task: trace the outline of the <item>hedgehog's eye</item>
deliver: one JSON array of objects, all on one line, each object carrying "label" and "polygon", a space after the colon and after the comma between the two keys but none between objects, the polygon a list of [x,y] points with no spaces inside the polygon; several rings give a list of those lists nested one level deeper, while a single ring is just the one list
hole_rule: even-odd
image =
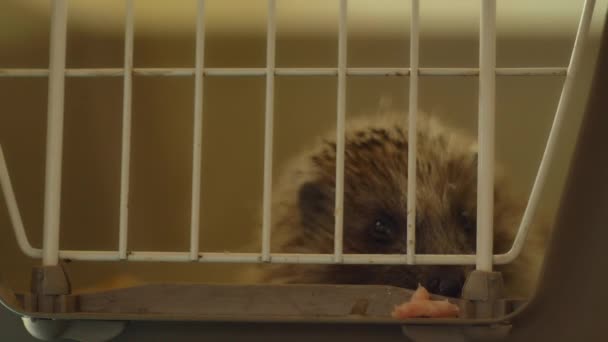
[{"label": "hedgehog's eye", "polygon": [[459,215],[459,219],[461,224],[467,233],[474,233],[476,230],[476,223],[474,218],[466,211],[461,211]]},{"label": "hedgehog's eye", "polygon": [[383,216],[377,218],[370,228],[369,232],[371,237],[376,241],[382,243],[389,243],[394,241],[397,236],[397,226],[394,221],[389,217],[383,215]]}]

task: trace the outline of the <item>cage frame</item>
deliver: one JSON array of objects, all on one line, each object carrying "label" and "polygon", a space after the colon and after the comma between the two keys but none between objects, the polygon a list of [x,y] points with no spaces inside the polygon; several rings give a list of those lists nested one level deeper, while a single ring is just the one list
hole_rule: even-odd
[{"label": "cage frame", "polygon": [[[48,329],[35,324],[37,322],[45,324],[51,322],[58,323],[50,325],[54,331],[65,330],[57,325],[67,321],[76,325],[94,323],[98,320],[117,324],[111,326],[117,330],[124,329],[124,321],[143,320],[151,320],[208,321],[225,321],[227,317],[220,315],[199,315],[187,314],[183,315],[151,314],[142,315],[111,312],[94,313],[88,312],[53,311],[47,312],[34,310],[35,302],[41,299],[50,299],[51,306],[58,306],[68,309],[73,307],[74,303],[83,299],[82,294],[78,295],[69,294],[69,283],[67,277],[61,279],[61,270],[57,265],[59,259],[78,251],[62,251],[52,248],[35,249],[30,245],[25,232],[11,185],[7,167],[0,146],[0,179],[15,232],[19,245],[26,254],[30,253],[43,259],[43,266],[34,270],[34,274],[39,274],[43,282],[42,292],[30,294],[16,294],[0,283],[0,303],[17,313],[25,317],[25,324],[35,331],[49,331]],[[511,319],[521,313],[527,304],[516,301],[501,301],[503,315],[485,318],[473,317],[454,320],[444,320],[410,319],[404,322],[398,322],[387,318],[361,317],[360,307],[361,309],[360,294],[347,298],[346,303],[353,308],[349,315],[333,317],[316,317],[309,315],[300,315],[291,319],[260,315],[252,317],[233,315],[229,319],[238,322],[283,322],[287,321],[292,322],[353,323],[361,323],[364,318],[366,323],[378,324],[403,325],[406,333],[417,335],[416,331],[427,331],[425,327],[450,326],[458,326],[470,329],[469,333],[486,335],[503,336],[509,330]],[[131,43],[131,52],[125,55],[125,69],[79,69],[65,70],[65,64],[61,65],[56,59],[61,59],[61,51],[56,51],[56,56],[52,57],[50,63],[52,67],[48,70],[42,69],[0,69],[0,77],[42,77],[49,76],[49,92],[54,91],[53,96],[49,96],[49,116],[52,116],[51,112],[58,113],[62,104],[62,98],[51,85],[58,85],[62,88],[63,76],[82,77],[100,75],[116,77],[124,76],[125,96],[128,92],[127,87],[131,77],[139,72],[148,76],[161,73],[174,76],[185,76],[194,75],[196,80],[195,87],[201,89],[203,76],[214,76],[213,72],[217,72],[216,77],[225,73],[227,77],[236,74],[232,71],[225,69],[204,70],[203,62],[197,60],[196,68],[179,70],[165,69],[138,69],[132,67],[132,52],[132,41],[126,40],[126,46]],[[538,72],[527,68],[494,68],[496,71],[489,76],[481,71],[473,68],[447,69],[418,68],[416,62],[413,67],[407,68],[373,70],[369,68],[346,68],[345,63],[345,56],[341,67],[310,70],[311,73],[328,72],[344,79],[348,75],[352,76],[363,75],[383,75],[405,76],[413,70],[419,72],[409,75],[415,78],[425,73],[430,76],[445,73],[449,74],[462,73],[462,76],[474,76],[478,74],[489,78],[484,82],[493,83],[492,79],[501,72],[505,75],[539,74],[562,75],[566,76],[562,93],[569,91],[577,68],[577,63],[582,53],[580,45],[584,39],[579,39],[582,30],[584,36],[586,32],[583,23],[586,22],[587,28],[591,17],[592,9],[587,13],[587,5],[593,7],[594,0],[586,0],[584,13],[581,17],[572,55],[568,68],[536,68]],[[126,246],[126,234],[119,244],[118,259],[113,254],[109,256],[108,252],[102,252],[104,257],[112,260],[122,260],[126,259],[139,260],[180,261],[191,260],[195,257],[200,261],[205,258],[205,253],[194,253],[197,247],[191,242],[191,250],[184,255],[179,254],[179,258],[174,255],[170,258],[168,254],[148,255],[128,252]],[[568,99],[562,95],[558,104],[558,109],[548,141],[546,150],[529,200],[532,201],[539,178],[542,180],[552,157],[551,146],[555,145],[556,137],[564,114]],[[257,287],[257,290],[267,291],[266,296],[274,296],[278,288],[295,293],[304,294],[296,291],[310,291],[319,290],[318,285],[291,286],[281,286],[273,288],[266,286]],[[267,67],[262,74],[256,74],[262,71],[255,69],[248,69],[244,71],[251,76],[267,76],[267,89],[272,86],[271,78],[280,74],[272,63],[272,67]],[[323,293],[338,295],[351,287],[355,292],[361,289],[369,291],[371,286],[344,286],[328,285],[323,287]],[[319,255],[313,256],[318,259],[312,261],[323,263],[338,262],[349,263],[350,261],[357,262],[356,258],[351,260],[349,255],[343,255],[336,244],[335,254],[329,256],[333,258],[329,260],[321,259]],[[54,139],[55,143],[47,145],[50,154],[56,153],[61,144],[56,135],[61,132],[57,124],[61,120],[49,120],[49,131],[54,131],[55,135],[50,139]],[[483,258],[478,258],[467,260],[477,264],[479,270],[486,272],[491,271],[492,257],[490,248],[490,255]],[[51,227],[58,218],[51,214],[59,203],[51,204],[45,210],[45,222]],[[60,171],[60,165],[56,165],[47,160],[47,179],[55,177]],[[231,260],[221,253],[207,255],[206,262],[228,262]],[[174,284],[164,288],[174,291],[178,289],[209,287],[209,285],[178,285]],[[268,249],[263,248],[262,253],[258,253],[256,261],[269,261],[271,256]],[[45,227],[45,244],[54,244],[53,230]],[[396,262],[402,263],[404,259],[408,263],[413,263],[412,259],[421,257],[412,253],[409,253]],[[129,121],[128,112],[130,111],[127,100],[123,104],[123,123]],[[50,196],[48,201],[53,203],[52,194],[52,189],[60,185],[55,182],[48,182],[47,187]],[[391,288],[390,291],[396,291],[398,295],[408,298],[412,291]],[[60,24],[54,24],[54,34],[60,35],[65,33],[65,28]],[[137,288],[112,290],[118,295],[142,289],[142,287]],[[287,73],[302,74],[307,72],[295,68],[289,70],[285,67],[282,71]],[[195,98],[195,118],[202,116],[202,106],[197,106]],[[491,4],[484,9],[490,12],[495,4],[495,0],[481,0]],[[151,288],[160,287],[155,294],[162,293],[163,285],[146,285]],[[470,304],[467,300],[457,301],[456,303],[465,307]],[[256,285],[238,289],[247,291],[256,290]],[[522,220],[522,227],[529,211],[530,203]],[[222,286],[220,291],[231,291],[230,286]],[[62,44],[60,36],[51,45]],[[197,57],[200,49],[204,48],[204,43],[201,48],[197,39]],[[60,12],[64,10],[59,4],[54,10]],[[123,157],[128,150],[128,146],[123,145]],[[266,122],[266,127],[272,127],[272,120]],[[126,233],[126,228],[120,228],[120,234]],[[285,255],[283,261],[289,262],[289,255]],[[59,13],[53,16],[61,19],[63,14]],[[64,0],[52,0],[56,3],[66,2]],[[521,228],[517,236],[522,241],[526,237],[520,238]],[[123,138],[129,135],[123,129]],[[193,165],[193,178],[197,171]],[[121,187],[124,187],[123,177],[121,177]],[[192,237],[196,234],[192,225]],[[99,299],[109,293],[101,293]],[[197,24],[197,33],[202,29]],[[268,47],[268,50],[273,52],[274,47]],[[492,123],[491,119],[484,124],[488,125]],[[127,4],[132,4],[132,0],[127,0]],[[337,224],[337,237],[340,229]],[[493,69],[491,64],[485,68]],[[418,0],[412,0],[412,3],[418,3]],[[267,94],[266,103],[270,102]],[[381,287],[386,292],[388,287]],[[209,292],[200,291],[203,295]],[[197,0],[202,4],[205,0]],[[123,191],[121,191],[121,199],[123,199]],[[265,145],[265,152],[269,148]],[[384,261],[390,263],[392,259]],[[270,0],[269,3],[274,3],[274,0]],[[196,194],[193,190],[193,199]],[[341,0],[344,4],[347,0]],[[128,31],[130,25],[126,25]],[[57,99],[51,101],[51,97]],[[340,107],[340,99],[337,106]],[[495,262],[497,256],[493,256]],[[79,260],[87,260],[85,257]],[[437,331],[437,335],[443,332]],[[196,221],[193,216],[192,222]],[[195,135],[195,145],[197,140]],[[121,213],[121,223],[123,218]],[[466,336],[466,332],[461,332]],[[60,96],[61,101],[57,100]],[[482,106],[490,106],[486,104]]]}]

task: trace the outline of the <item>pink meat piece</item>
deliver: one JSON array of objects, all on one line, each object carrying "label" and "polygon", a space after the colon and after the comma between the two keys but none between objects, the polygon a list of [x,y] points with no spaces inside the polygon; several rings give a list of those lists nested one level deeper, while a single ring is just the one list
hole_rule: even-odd
[{"label": "pink meat piece", "polygon": [[458,317],[459,311],[459,307],[445,300],[441,301],[435,300],[431,300],[429,292],[423,287],[419,286],[412,296],[409,302],[396,306],[392,313],[392,318],[402,319],[418,317],[441,318]]}]

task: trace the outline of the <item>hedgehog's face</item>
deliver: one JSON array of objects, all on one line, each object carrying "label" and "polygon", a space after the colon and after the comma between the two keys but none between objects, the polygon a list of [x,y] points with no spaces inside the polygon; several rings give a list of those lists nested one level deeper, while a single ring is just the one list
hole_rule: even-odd
[{"label": "hedgehog's face", "polygon": [[[376,129],[355,133],[359,139],[347,142],[345,164],[344,229],[344,253],[394,254],[407,252],[407,145],[399,130]],[[416,254],[469,254],[475,252],[476,230],[476,159],[474,154],[467,151],[459,154],[443,140],[426,140],[422,136],[419,141],[416,224]],[[472,268],[460,266],[400,266],[333,266],[323,280],[344,283],[365,283],[388,284],[410,288],[415,288],[419,282],[424,285],[432,292],[449,296],[456,296],[460,293],[467,273]],[[334,145],[328,142],[328,149],[312,159],[319,171],[317,179],[301,186],[298,199],[303,229],[314,234],[328,237],[326,246],[311,246],[330,253],[333,247],[335,170]]]}]

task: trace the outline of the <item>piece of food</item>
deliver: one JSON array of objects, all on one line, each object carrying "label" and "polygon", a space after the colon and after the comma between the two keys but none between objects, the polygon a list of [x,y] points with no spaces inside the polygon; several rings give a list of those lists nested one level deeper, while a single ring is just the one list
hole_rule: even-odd
[{"label": "piece of food", "polygon": [[429,292],[423,287],[419,286],[412,296],[409,302],[404,303],[395,307],[392,313],[392,318],[402,319],[418,317],[441,318],[458,317],[459,311],[459,307],[445,300],[441,301],[435,300],[431,300]]}]

